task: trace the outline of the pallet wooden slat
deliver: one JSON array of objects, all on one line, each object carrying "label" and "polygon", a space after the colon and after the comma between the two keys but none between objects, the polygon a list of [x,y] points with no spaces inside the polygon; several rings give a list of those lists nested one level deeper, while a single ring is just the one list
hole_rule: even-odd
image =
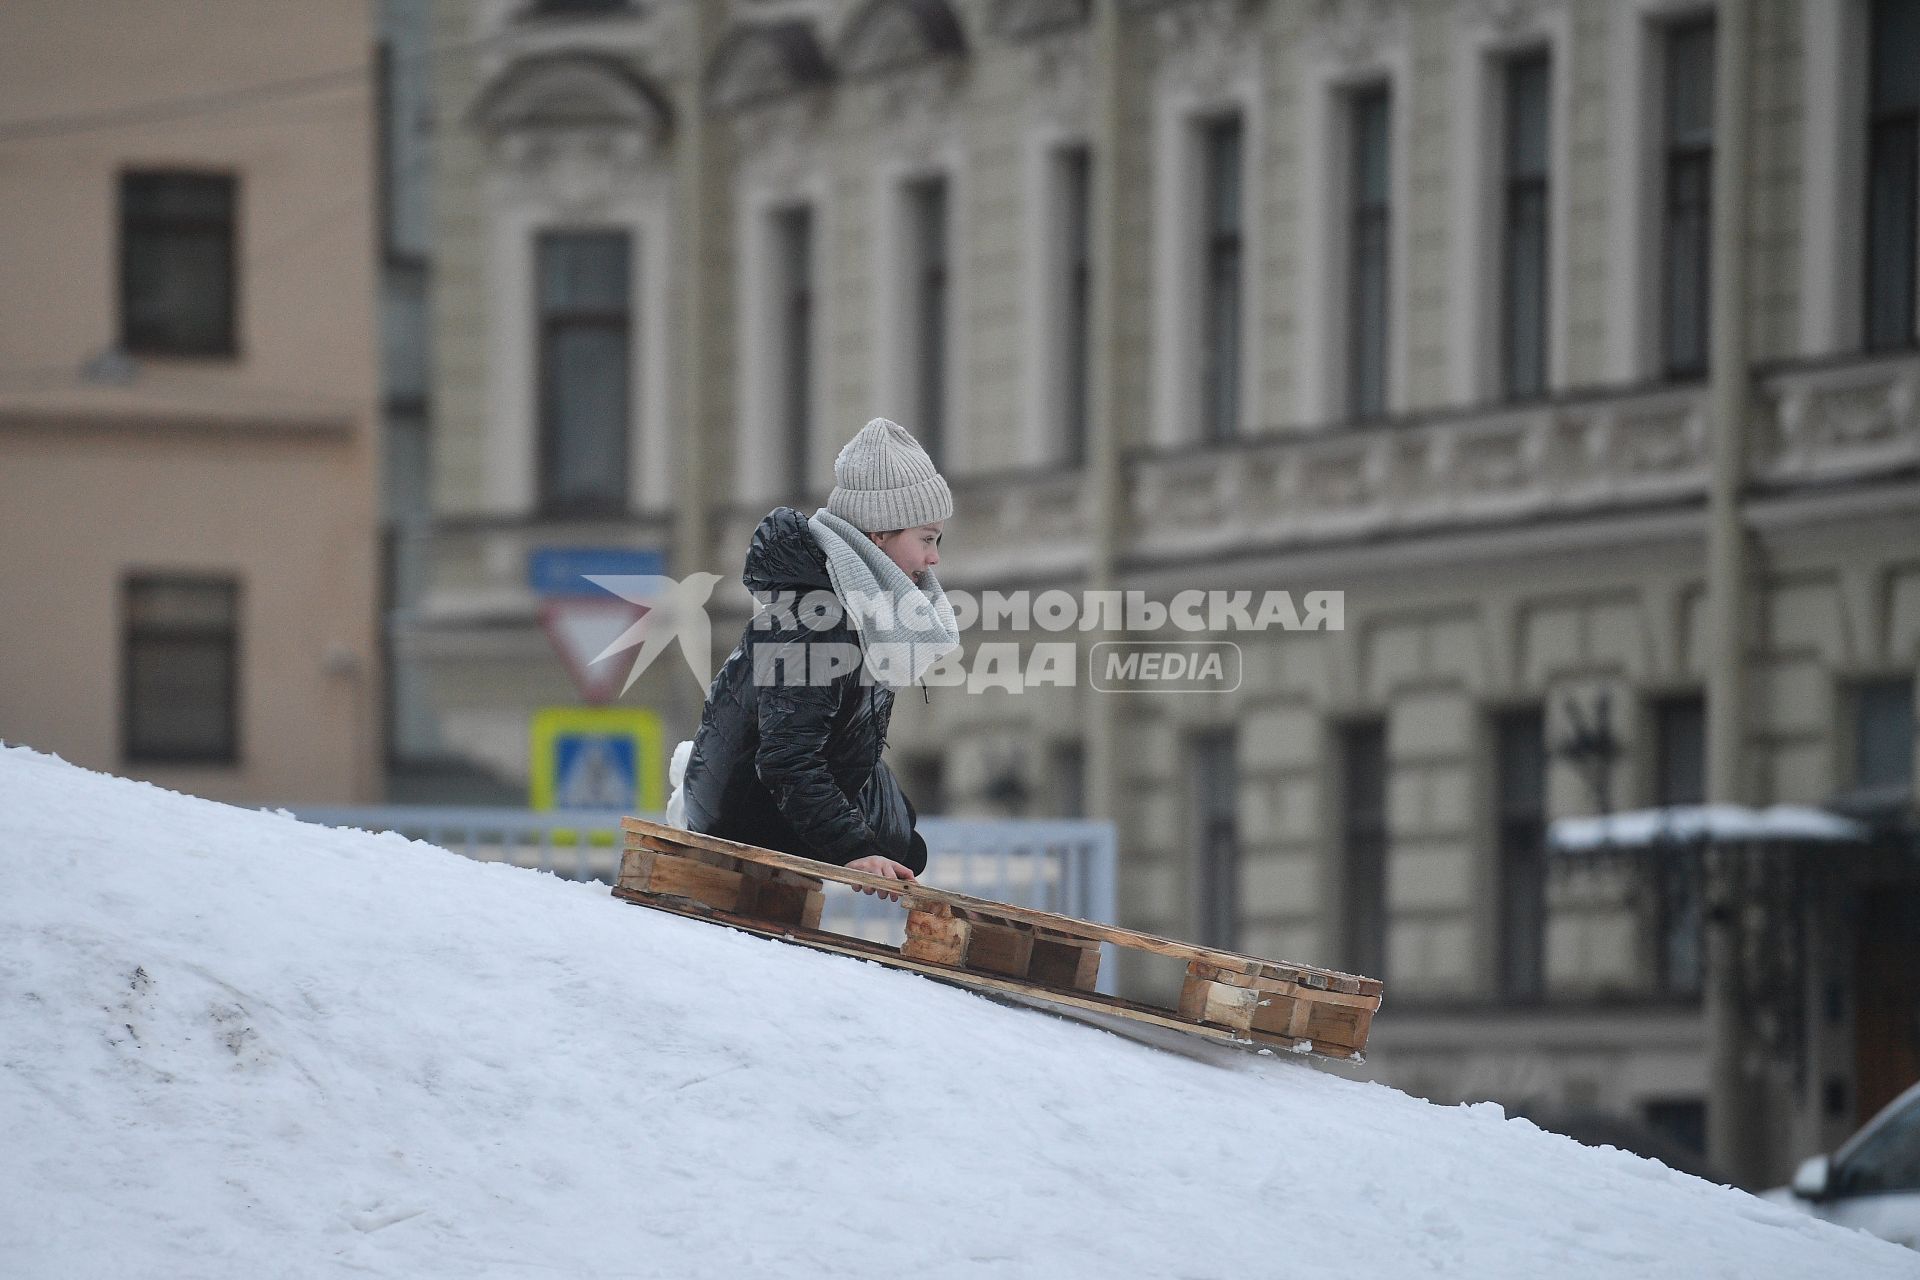
[{"label": "pallet wooden slat", "polygon": [[[1243,1044],[1270,1045],[1344,1059],[1360,1059],[1381,997],[1381,984],[1374,979],[1221,951],[1131,930],[889,879],[628,817],[617,896],[625,900],[847,955],[856,955],[982,991],[1025,996]],[[826,880],[860,887],[882,888],[897,896],[907,912],[905,942],[897,948],[820,929]],[[1096,991],[1102,944],[1186,961],[1187,975],[1176,1007],[1159,1007]]]}]

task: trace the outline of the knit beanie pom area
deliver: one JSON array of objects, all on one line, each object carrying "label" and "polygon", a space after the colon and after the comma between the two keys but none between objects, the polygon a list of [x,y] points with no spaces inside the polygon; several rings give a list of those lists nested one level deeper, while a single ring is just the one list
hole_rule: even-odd
[{"label": "knit beanie pom area", "polygon": [[863,532],[881,532],[916,527],[952,518],[953,506],[950,490],[925,450],[904,427],[885,418],[874,418],[840,449],[834,463],[835,484],[826,508]]}]

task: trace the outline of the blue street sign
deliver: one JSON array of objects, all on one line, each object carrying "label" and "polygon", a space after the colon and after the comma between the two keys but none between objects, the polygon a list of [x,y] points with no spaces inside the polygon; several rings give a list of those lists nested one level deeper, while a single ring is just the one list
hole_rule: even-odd
[{"label": "blue street sign", "polygon": [[530,550],[528,561],[528,583],[531,590],[541,596],[597,596],[606,594],[603,589],[586,580],[587,575],[627,576],[636,575],[666,575],[666,557],[662,550],[609,547],[541,547]]}]

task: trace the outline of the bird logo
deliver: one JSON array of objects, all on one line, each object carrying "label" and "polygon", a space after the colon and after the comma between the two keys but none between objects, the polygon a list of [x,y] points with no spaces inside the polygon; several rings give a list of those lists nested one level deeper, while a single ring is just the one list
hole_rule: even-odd
[{"label": "bird logo", "polygon": [[646,611],[591,661],[596,664],[635,645],[639,648],[621,691],[623,696],[659,654],[677,639],[684,660],[704,690],[712,679],[711,625],[705,606],[722,576],[708,572],[695,572],[680,580],[658,575],[585,575],[592,583]]}]

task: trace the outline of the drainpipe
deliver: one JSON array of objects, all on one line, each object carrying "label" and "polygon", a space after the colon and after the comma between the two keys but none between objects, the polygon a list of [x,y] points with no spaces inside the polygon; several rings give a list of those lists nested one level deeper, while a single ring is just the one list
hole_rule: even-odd
[{"label": "drainpipe", "polygon": [[[1124,103],[1122,65],[1124,40],[1118,3],[1103,3],[1092,6],[1093,144],[1091,163],[1091,234],[1089,420],[1085,479],[1089,512],[1088,591],[1119,590],[1118,561],[1125,492],[1118,379],[1122,366],[1119,339],[1117,282],[1122,258],[1119,233],[1120,163]],[[1118,695],[1093,691],[1089,680],[1087,718],[1088,814],[1120,824],[1119,802],[1124,794]],[[1124,632],[1105,630],[1094,634],[1097,641],[1116,639]]]},{"label": "drainpipe", "polygon": [[[1711,442],[1706,572],[1711,644],[1707,681],[1707,793],[1711,803],[1749,803],[1745,749],[1748,638],[1752,630],[1748,547],[1741,507],[1752,386],[1747,337],[1748,287],[1747,226],[1751,18],[1749,0],[1719,0],[1716,33],[1715,143],[1712,182],[1711,323],[1708,419]],[[1708,1155],[1723,1175],[1748,1186],[1765,1175],[1757,1100],[1761,1084],[1749,1071],[1738,941],[1740,904],[1732,898],[1726,869],[1715,864],[1745,851],[1731,848],[1708,860],[1705,1016],[1709,1046]]]}]

